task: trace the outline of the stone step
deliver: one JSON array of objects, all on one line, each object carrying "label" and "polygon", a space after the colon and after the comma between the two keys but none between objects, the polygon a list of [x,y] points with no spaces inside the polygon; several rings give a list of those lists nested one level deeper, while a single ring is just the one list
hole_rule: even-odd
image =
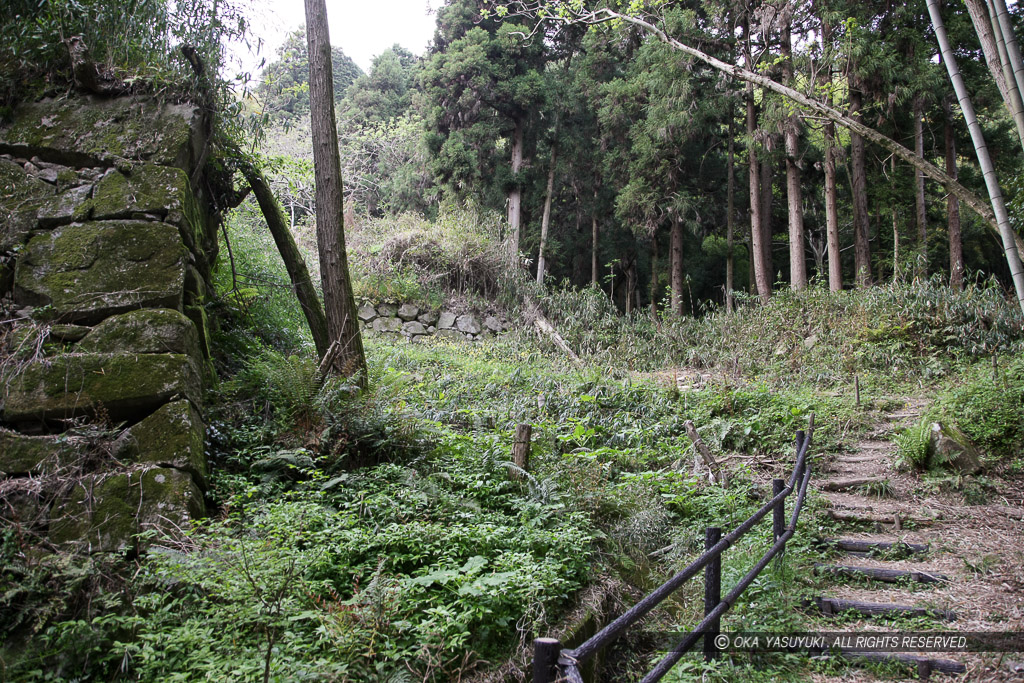
[{"label": "stone step", "polygon": [[814,564],[815,571],[820,574],[838,577],[861,578],[890,583],[909,581],[920,583],[931,583],[950,582],[949,577],[942,574],[918,570],[903,570],[868,567],[861,567],[845,565]]}]

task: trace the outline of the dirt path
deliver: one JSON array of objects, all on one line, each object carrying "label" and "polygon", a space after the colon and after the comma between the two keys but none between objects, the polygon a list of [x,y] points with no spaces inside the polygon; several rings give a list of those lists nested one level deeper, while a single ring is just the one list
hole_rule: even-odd
[{"label": "dirt path", "polygon": [[[817,485],[831,505],[828,513],[839,530],[837,538],[861,541],[928,545],[927,553],[908,553],[906,548],[864,555],[841,552],[823,561],[824,565],[921,572],[929,584],[907,579],[894,583],[885,583],[862,576],[827,578],[820,597],[837,600],[900,605],[954,613],[955,621],[902,617],[894,624],[847,611],[833,630],[879,630],[1024,631],[1024,522],[1014,518],[1024,507],[1022,484],[994,478],[965,478],[975,492],[967,498],[984,504],[968,505],[952,477],[944,484],[896,469],[893,437],[899,429],[918,423],[928,403],[925,399],[910,399],[899,409],[886,415],[878,427],[850,453],[836,456],[817,477]],[[959,661],[967,670],[957,678],[972,681],[1024,681],[1023,653],[993,654],[953,653],[917,653],[923,657]],[[861,681],[878,680],[869,672],[850,667],[842,676],[816,676],[817,681]],[[829,628],[828,617],[823,618],[821,629]],[[992,485],[981,491],[979,481]]]}]

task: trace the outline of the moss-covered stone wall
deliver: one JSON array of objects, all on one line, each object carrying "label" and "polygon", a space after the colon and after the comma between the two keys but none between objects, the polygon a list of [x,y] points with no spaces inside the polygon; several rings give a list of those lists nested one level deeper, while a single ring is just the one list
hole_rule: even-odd
[{"label": "moss-covered stone wall", "polygon": [[210,374],[206,303],[211,268],[217,256],[217,220],[204,194],[205,123],[198,107],[137,97],[107,99],[83,97],[43,101],[22,106],[0,130],[0,523],[47,542],[42,547],[78,548],[86,552],[134,549],[140,532],[174,533],[202,514],[207,468],[204,452],[203,391]]}]

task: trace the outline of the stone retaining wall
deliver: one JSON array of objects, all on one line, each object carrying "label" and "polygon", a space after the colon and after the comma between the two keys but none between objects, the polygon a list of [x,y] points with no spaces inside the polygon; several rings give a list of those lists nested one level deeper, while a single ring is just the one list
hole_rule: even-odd
[{"label": "stone retaining wall", "polygon": [[212,370],[205,304],[211,266],[217,255],[216,225],[197,168],[202,164],[205,126],[198,108],[140,98],[73,98],[21,106],[0,136],[0,337],[0,523],[15,526],[23,535],[89,551],[113,551],[135,547],[134,535],[152,528],[175,530],[204,514],[203,491],[207,485],[202,394]]},{"label": "stone retaining wall", "polygon": [[499,334],[509,329],[509,323],[495,316],[466,313],[460,314],[446,310],[435,311],[420,309],[417,305],[407,303],[399,305],[387,303],[377,304],[364,300],[358,307],[358,316],[365,330],[386,334],[401,335],[413,341],[432,336],[471,341],[482,340]]}]

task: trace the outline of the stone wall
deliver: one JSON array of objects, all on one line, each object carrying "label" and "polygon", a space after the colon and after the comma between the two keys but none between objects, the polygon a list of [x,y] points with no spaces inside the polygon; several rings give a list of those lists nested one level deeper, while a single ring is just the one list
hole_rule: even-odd
[{"label": "stone wall", "polygon": [[202,493],[207,484],[202,395],[211,373],[208,325],[204,307],[217,246],[217,221],[201,188],[206,124],[196,107],[141,98],[73,98],[23,105],[0,131],[0,391],[0,523],[13,525],[25,535],[48,539],[53,546],[77,546],[86,551],[111,551],[135,547],[134,534],[153,528],[173,530],[204,514]]},{"label": "stone wall", "polygon": [[378,333],[400,335],[414,341],[433,336],[452,339],[476,341],[492,337],[509,329],[509,323],[495,316],[453,312],[448,310],[433,310],[423,309],[413,304],[373,303],[369,301],[362,301],[358,308],[358,316],[365,330]]}]

